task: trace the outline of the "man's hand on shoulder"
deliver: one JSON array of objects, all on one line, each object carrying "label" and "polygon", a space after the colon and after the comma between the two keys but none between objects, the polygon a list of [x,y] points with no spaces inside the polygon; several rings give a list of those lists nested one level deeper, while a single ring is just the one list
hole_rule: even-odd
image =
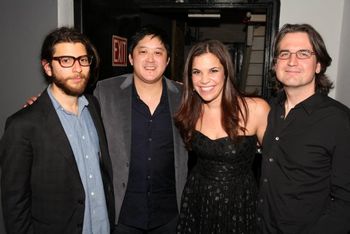
[{"label": "man's hand on shoulder", "polygon": [[31,105],[36,101],[39,96],[40,98],[41,93],[40,92],[37,96],[33,96],[27,99],[25,105],[24,103],[23,108],[27,108],[26,107]]}]

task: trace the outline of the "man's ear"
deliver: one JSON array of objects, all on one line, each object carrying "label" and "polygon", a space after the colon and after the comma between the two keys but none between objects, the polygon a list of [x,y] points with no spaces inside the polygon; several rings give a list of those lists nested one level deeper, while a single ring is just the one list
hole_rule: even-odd
[{"label": "man's ear", "polygon": [[321,69],[322,68],[320,63],[318,62],[316,66],[316,70],[315,73],[318,74],[320,73]]},{"label": "man's ear", "polygon": [[44,70],[47,76],[51,77],[52,75],[52,71],[51,64],[46,60],[42,60],[41,63]]},{"label": "man's ear", "polygon": [[133,59],[131,54],[129,54],[128,57],[130,63],[133,67]]}]

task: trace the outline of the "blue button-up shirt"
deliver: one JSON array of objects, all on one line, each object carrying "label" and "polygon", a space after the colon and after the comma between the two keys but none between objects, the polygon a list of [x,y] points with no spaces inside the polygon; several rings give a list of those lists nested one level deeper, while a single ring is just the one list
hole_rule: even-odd
[{"label": "blue button-up shirt", "polygon": [[105,234],[110,233],[109,223],[105,197],[99,162],[99,142],[97,132],[90,114],[87,107],[89,103],[87,99],[83,96],[78,98],[78,115],[74,114],[67,111],[57,102],[52,93],[49,86],[47,90],[56,111],[70,143],[76,161],[80,176],[85,192],[85,206],[84,213],[83,234]]}]

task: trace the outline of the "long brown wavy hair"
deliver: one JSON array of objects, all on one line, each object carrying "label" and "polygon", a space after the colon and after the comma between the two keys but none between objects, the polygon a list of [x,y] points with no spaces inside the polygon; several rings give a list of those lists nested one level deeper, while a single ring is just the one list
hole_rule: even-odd
[{"label": "long brown wavy hair", "polygon": [[[194,45],[190,50],[186,60],[183,76],[184,90],[183,90],[181,103],[178,111],[175,116],[175,124],[178,128],[187,148],[191,150],[191,142],[194,130],[197,122],[201,116],[203,109],[203,101],[197,93],[193,91],[194,87],[192,81],[192,67],[194,58],[206,53],[211,53],[217,57],[224,68],[225,78],[221,104],[222,117],[221,122],[224,129],[232,141],[236,141],[239,131],[245,132],[248,115],[248,111],[247,104],[242,94],[238,89],[234,81],[234,68],[231,56],[228,50],[224,44],[217,40],[205,40]],[[242,126],[239,125],[242,120],[244,125]]]},{"label": "long brown wavy hair", "polygon": [[[329,79],[325,73],[328,67],[331,65],[332,59],[328,53],[324,42],[321,36],[311,25],[307,24],[284,24],[276,36],[274,44],[274,57],[273,64],[272,75],[275,76],[274,68],[277,61],[277,57],[279,53],[279,49],[280,43],[285,36],[289,33],[303,32],[307,34],[314,51],[317,61],[321,65],[321,69],[319,73],[315,75],[315,91],[324,94],[328,94],[333,87],[333,83]],[[283,89],[283,86],[276,78],[277,84],[277,90]]]}]

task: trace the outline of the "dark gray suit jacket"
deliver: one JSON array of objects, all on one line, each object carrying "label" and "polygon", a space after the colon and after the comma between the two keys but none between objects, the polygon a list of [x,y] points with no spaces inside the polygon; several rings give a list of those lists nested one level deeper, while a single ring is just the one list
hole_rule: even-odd
[{"label": "dark gray suit jacket", "polygon": [[[6,129],[0,143],[1,186],[3,210],[7,233],[24,234],[48,234],[77,234],[82,232],[85,204],[85,193],[73,152],[66,134],[46,90],[45,90],[34,104],[17,112],[6,121]],[[114,204],[112,182],[112,171],[104,130],[99,113],[97,100],[91,96],[86,96],[89,102],[88,108],[95,125],[99,139],[100,149],[100,166],[110,218],[110,223],[114,225]]]},{"label": "dark gray suit jacket", "polygon": [[[106,133],[113,170],[113,181],[115,198],[116,216],[115,222],[117,225],[121,208],[127,187],[129,172],[129,166],[131,150],[131,121],[132,93],[133,73],[120,76],[114,77],[98,82],[94,94],[100,102],[102,119],[106,130]],[[181,195],[186,181],[187,173],[187,153],[181,137],[172,119],[174,150],[174,160],[176,184],[176,189],[178,208],[180,211],[180,205]],[[174,115],[180,103],[182,90],[181,85],[164,77],[166,80],[170,112]]]}]

